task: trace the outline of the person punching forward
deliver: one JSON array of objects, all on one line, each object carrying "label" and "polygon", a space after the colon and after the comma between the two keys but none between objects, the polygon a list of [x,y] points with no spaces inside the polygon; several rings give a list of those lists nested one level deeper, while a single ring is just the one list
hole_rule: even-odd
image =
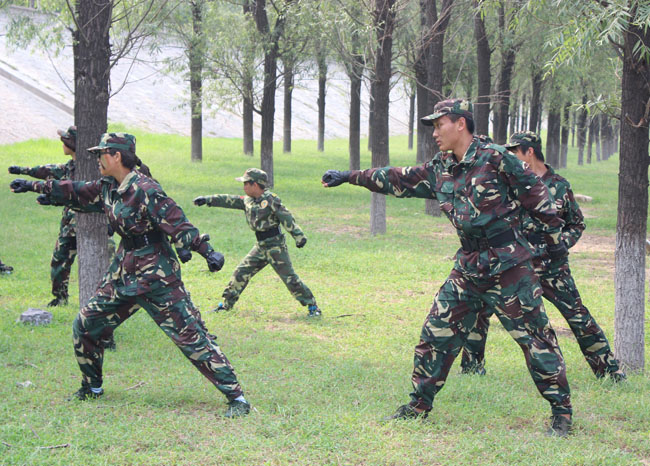
[{"label": "person punching forward", "polygon": [[87,149],[97,155],[102,179],[93,181],[55,181],[33,182],[21,179],[12,180],[10,187],[16,193],[31,191],[45,194],[48,202],[58,203],[82,212],[105,212],[113,231],[122,238],[114,258],[95,294],[81,310],[73,325],[74,349],[82,374],[82,387],[70,398],[82,400],[100,397],[104,392],[102,385],[103,347],[100,342],[110,336],[118,326],[142,307],[199,371],[225,395],[229,404],[225,417],[236,417],[248,414],[250,409],[232,366],[213,338],[208,333],[182,281],[179,262],[170,242],[174,244],[184,262],[191,259],[193,250],[204,257],[211,272],[219,271],[223,266],[225,257],[211,247],[208,235],[203,235],[189,222],[181,208],[166,194],[158,183],[142,172],[149,172],[136,155],[136,138],[128,133],[105,133],[97,146]]}]

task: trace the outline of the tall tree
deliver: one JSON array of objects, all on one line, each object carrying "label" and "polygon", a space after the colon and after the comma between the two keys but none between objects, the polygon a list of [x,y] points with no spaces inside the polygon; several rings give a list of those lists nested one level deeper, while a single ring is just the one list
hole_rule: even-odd
[{"label": "tall tree", "polygon": [[192,35],[188,50],[188,54],[190,73],[190,88],[191,128],[191,158],[192,162],[202,162],[202,123],[203,119],[202,104],[202,83],[204,46],[205,46],[203,27],[203,8],[204,0],[190,0],[192,16]]},{"label": "tall tree", "polygon": [[328,63],[327,65],[328,50],[324,42],[320,42],[317,47],[316,59],[318,71],[318,120],[317,143],[317,150],[323,153],[324,149],[325,121],[326,86],[327,81]]},{"label": "tall tree", "polygon": [[475,11],[474,22],[474,34],[476,42],[478,85],[478,95],[474,109],[474,115],[477,134],[489,135],[489,124],[491,85],[491,58],[492,50],[490,47],[485,25],[484,16],[485,12],[480,6],[478,0],[474,0],[473,3]]},{"label": "tall tree", "polygon": [[[373,75],[372,98],[374,103],[372,125],[373,129],[372,144],[372,167],[381,167],[389,164],[389,105],[390,83],[392,75],[391,67],[392,63],[392,52],[393,35],[396,19],[396,6],[397,0],[376,0],[374,15],[374,22],[377,42],[375,57],[375,67]],[[371,193],[371,223],[370,230],[373,235],[386,233],[386,196],[376,193]]]},{"label": "tall tree", "polygon": [[[73,31],[75,102],[74,108],[75,123],[78,128],[75,179],[80,180],[94,180],[100,177],[96,156],[83,149],[95,146],[107,129],[107,117],[110,92],[111,47],[109,34],[112,22],[113,0],[96,0],[92,2],[76,0],[74,17],[77,28]],[[77,238],[79,281],[79,303],[82,308],[93,294],[106,270],[109,258],[107,243],[107,223],[105,215],[100,214],[78,213],[77,218]]]},{"label": "tall tree", "polygon": [[273,153],[273,140],[275,117],[275,93],[277,85],[277,64],[279,57],[280,43],[289,13],[289,9],[293,0],[285,0],[272,4],[278,11],[273,28],[270,26],[266,0],[251,0],[251,7],[257,29],[264,41],[264,63],[263,94],[261,108],[262,125],[261,132],[261,168],[267,173],[269,187],[274,186]]}]

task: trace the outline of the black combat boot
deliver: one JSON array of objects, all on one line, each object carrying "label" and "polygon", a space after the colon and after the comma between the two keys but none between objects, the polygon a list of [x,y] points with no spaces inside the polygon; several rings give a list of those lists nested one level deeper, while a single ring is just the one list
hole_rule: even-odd
[{"label": "black combat boot", "polygon": [[104,393],[103,389],[98,393],[93,392],[89,384],[82,382],[81,388],[70,396],[67,400],[70,401],[76,400],[81,401],[85,401],[91,399],[96,399],[102,396]]},{"label": "black combat boot", "polygon": [[234,400],[230,402],[229,401],[228,406],[229,406],[224,416],[227,418],[233,418],[242,417],[248,415],[250,411],[250,403],[243,401]]},{"label": "black combat boot", "polygon": [[57,296],[47,304],[47,307],[56,307],[62,305],[67,305],[68,303],[68,296],[66,295],[60,295],[62,296]]},{"label": "black combat boot", "polygon": [[567,436],[571,433],[572,429],[572,422],[571,418],[568,418],[563,415],[552,415],[550,419],[550,426],[546,433],[547,436],[555,436],[563,438]]},{"label": "black combat boot", "polygon": [[418,412],[412,405],[407,404],[399,407],[393,415],[387,416],[381,419],[385,422],[395,420],[422,419],[426,419],[428,415],[428,411],[424,411]]}]

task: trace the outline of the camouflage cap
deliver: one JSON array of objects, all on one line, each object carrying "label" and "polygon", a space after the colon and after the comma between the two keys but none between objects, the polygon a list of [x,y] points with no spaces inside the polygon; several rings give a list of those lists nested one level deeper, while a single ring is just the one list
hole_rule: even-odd
[{"label": "camouflage cap", "polygon": [[523,132],[518,132],[511,135],[509,142],[504,146],[509,149],[518,146],[522,144],[526,144],[532,147],[536,147],[541,153],[541,138],[535,133],[531,131],[521,131]]},{"label": "camouflage cap", "polygon": [[64,144],[74,151],[76,148],[77,126],[71,126],[66,130],[60,130],[62,129],[57,130],[57,133]]},{"label": "camouflage cap", "polygon": [[426,126],[433,126],[435,120],[445,115],[452,114],[456,114],[468,118],[473,119],[473,106],[470,101],[463,99],[449,99],[438,102],[434,107],[434,113],[431,114],[420,119],[421,123]]},{"label": "camouflage cap", "polygon": [[244,182],[250,181],[255,182],[261,185],[266,186],[268,179],[267,173],[260,169],[254,168],[250,168],[245,171],[243,176],[236,178],[237,181]]},{"label": "camouflage cap", "polygon": [[135,136],[127,133],[104,133],[101,138],[100,143],[96,146],[86,149],[90,152],[98,153],[103,149],[112,148],[118,150],[129,151],[135,155],[136,141]]}]

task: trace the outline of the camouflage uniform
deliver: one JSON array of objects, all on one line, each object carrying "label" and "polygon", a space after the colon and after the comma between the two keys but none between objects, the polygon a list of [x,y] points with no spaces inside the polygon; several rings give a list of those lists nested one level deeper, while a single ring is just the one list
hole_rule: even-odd
[{"label": "camouflage uniform", "polygon": [[[279,229],[280,224],[293,238],[300,248],[306,241],[306,237],[278,196],[267,189],[259,198],[221,194],[205,196],[206,205],[213,207],[219,207],[244,210],[249,226],[256,234],[258,241],[236,268],[227,287],[223,293],[223,309],[231,309],[237,301],[253,276],[263,269],[266,265],[270,264],[289,290],[294,298],[303,306],[316,306],[316,301],[311,291],[300,279],[293,269],[284,236]],[[267,175],[259,169],[249,169],[246,173],[257,171]],[[239,181],[246,181],[243,176]]]},{"label": "camouflage uniform", "polygon": [[[52,293],[55,298],[66,301],[68,297],[68,287],[71,268],[77,254],[76,237],[76,223],[75,212],[68,207],[64,207],[60,224],[60,229],[51,260],[51,269]],[[20,167],[19,173],[40,179],[67,180],[73,179],[75,168],[75,160],[70,160],[64,164],[50,164],[33,167]]]},{"label": "camouflage uniform", "polygon": [[[604,333],[583,303],[570,271],[568,257],[553,260],[546,251],[546,244],[543,239],[543,225],[522,210],[522,230],[529,241],[535,248],[533,263],[535,271],[540,279],[544,297],[556,306],[571,328],[588,363],[596,376],[601,377],[619,371],[620,367],[611,350],[610,346]],[[550,166],[546,164],[547,172],[540,178],[548,188],[559,215],[565,221],[560,238],[569,249],[576,244],[585,228],[584,218],[567,180],[555,172]],[[485,348],[489,324],[489,311],[481,314],[464,347],[461,365],[465,373],[483,369],[484,364]],[[529,136],[529,133],[517,133],[511,137],[512,142]],[[531,132],[534,141],[539,142],[539,138]]]},{"label": "camouflage uniform", "polygon": [[[453,270],[436,295],[431,309],[425,321],[415,353],[410,407],[430,411],[435,395],[443,386],[454,359],[463,347],[480,311],[487,305],[493,307],[503,325],[523,350],[528,368],[539,391],[550,404],[554,415],[571,414],[570,394],[564,361],[554,332],[548,321],[541,299],[542,291],[532,266],[530,245],[522,236],[518,227],[521,205],[544,224],[546,238],[553,244],[558,244],[562,221],[557,216],[544,184],[514,156],[501,146],[482,143],[475,137],[459,163],[453,153],[437,153],[431,161],[420,166],[398,168],[388,167],[349,172],[349,183],[366,187],[370,191],[402,197],[437,198],[442,209],[456,228],[463,247],[457,251]],[[471,105],[464,101],[443,101],[436,105],[436,113],[423,120],[424,125],[450,113],[471,115]]]},{"label": "camouflage uniform", "polygon": [[[51,201],[62,204],[83,212],[105,212],[112,228],[123,238],[114,258],[96,293],[80,312],[73,324],[74,349],[83,377],[82,386],[101,387],[102,382],[103,346],[100,342],[107,339],[121,323],[142,307],[203,375],[231,400],[241,395],[242,391],[231,365],[212,337],[208,334],[197,310],[192,303],[181,279],[180,265],[168,239],[172,239],[176,247],[195,251],[207,258],[213,250],[207,239],[189,222],[181,208],[169,197],[156,182],[133,169],[120,184],[111,176],[92,182],[50,181],[33,183],[32,190],[47,194]],[[135,137],[124,133],[104,134],[99,147],[130,148],[135,154]]]}]

